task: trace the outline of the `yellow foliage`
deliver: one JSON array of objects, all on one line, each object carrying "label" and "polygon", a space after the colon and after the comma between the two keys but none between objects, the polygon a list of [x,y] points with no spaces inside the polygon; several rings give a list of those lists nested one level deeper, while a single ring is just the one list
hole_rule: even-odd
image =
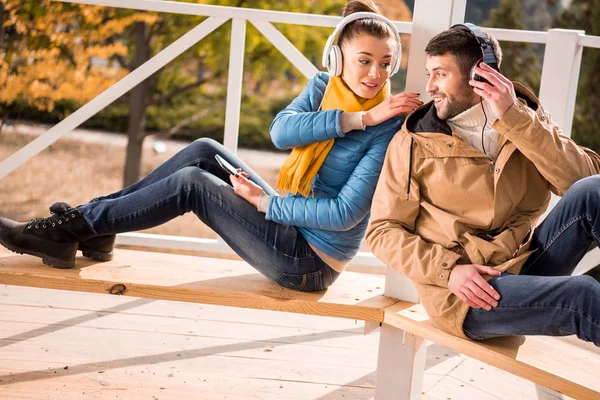
[{"label": "yellow foliage", "polygon": [[[19,41],[8,58],[6,51],[0,55],[0,102],[10,104],[19,99],[25,100],[29,105],[44,111],[52,111],[57,100],[70,99],[82,104],[89,101],[127,74],[126,70],[117,66],[110,65],[105,61],[116,55],[126,56],[128,49],[124,44],[118,42],[107,44],[107,38],[123,32],[128,26],[138,21],[153,22],[159,17],[145,13],[137,13],[121,18],[116,17],[117,9],[92,6],[81,6],[77,9],[66,11],[62,4],[43,0],[42,5],[46,9],[34,18],[21,17],[18,12],[20,0],[4,0],[6,5],[7,21],[25,38],[45,37],[51,44],[46,48],[29,48],[26,40]],[[75,22],[95,27],[94,29],[65,29]],[[69,57],[65,57],[60,49],[66,49],[69,53]]]}]

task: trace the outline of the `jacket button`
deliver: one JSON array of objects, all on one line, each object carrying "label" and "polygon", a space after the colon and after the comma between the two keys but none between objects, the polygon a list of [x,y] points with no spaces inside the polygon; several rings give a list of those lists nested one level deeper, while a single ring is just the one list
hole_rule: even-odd
[{"label": "jacket button", "polygon": [[440,265],[444,268],[448,266],[448,264],[444,262],[445,263],[443,263]]},{"label": "jacket button", "polygon": [[427,143],[426,142],[425,147],[429,147],[429,143]]},{"label": "jacket button", "polygon": [[444,277],[444,274],[440,274],[439,277],[441,279],[445,278]]},{"label": "jacket button", "polygon": [[452,148],[454,146],[452,144],[448,144],[448,148]]},{"label": "jacket button", "polygon": [[546,119],[544,114],[542,114],[541,119],[543,121]]},{"label": "jacket button", "polygon": [[500,171],[500,169],[498,168],[497,169],[496,167],[495,172],[497,175]]}]

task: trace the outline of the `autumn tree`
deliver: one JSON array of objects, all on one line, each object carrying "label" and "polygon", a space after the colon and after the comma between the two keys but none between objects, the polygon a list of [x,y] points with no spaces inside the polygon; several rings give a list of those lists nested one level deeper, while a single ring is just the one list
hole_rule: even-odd
[{"label": "autumn tree", "polygon": [[[37,109],[51,111],[58,100],[68,98],[80,103],[85,103],[107,88],[127,72],[117,66],[94,66],[92,60],[106,59],[127,54],[127,47],[120,43],[107,40],[124,28],[118,28],[114,13],[109,10],[100,10],[95,7],[75,7],[59,3],[52,3],[48,0],[23,1],[17,0],[3,0],[0,4],[0,88],[0,102],[6,104],[20,100]],[[140,17],[134,17],[125,23],[131,23]],[[94,25],[94,29],[86,28]]]},{"label": "autumn tree", "polygon": [[[141,152],[144,139],[147,135],[145,125],[148,108],[169,102],[188,91],[200,87],[208,82],[215,82],[227,75],[230,40],[230,22],[218,29],[154,75],[130,91],[129,98],[129,107],[128,142],[124,184],[128,185],[139,179]],[[171,14],[158,14],[153,25],[143,22],[138,22],[132,27],[131,36],[123,38],[129,45],[129,59],[118,58],[121,65],[129,70],[133,70],[174,40],[200,23],[203,18]],[[268,90],[274,81],[293,81],[299,74],[276,49],[248,23],[245,56],[245,64],[244,69],[252,75],[256,91]],[[341,7],[345,2],[340,1],[326,2],[314,2],[306,0],[296,0],[285,2],[258,0],[218,1],[218,5],[310,13],[317,14],[338,14]],[[329,30],[311,27],[288,25],[275,26],[302,52],[312,59],[311,55],[320,55]],[[160,84],[163,78],[175,76],[183,67],[189,71],[188,79],[174,87],[170,86],[165,91],[165,86]],[[199,110],[195,116],[202,115],[207,110]],[[194,116],[187,116],[193,120]]]}]

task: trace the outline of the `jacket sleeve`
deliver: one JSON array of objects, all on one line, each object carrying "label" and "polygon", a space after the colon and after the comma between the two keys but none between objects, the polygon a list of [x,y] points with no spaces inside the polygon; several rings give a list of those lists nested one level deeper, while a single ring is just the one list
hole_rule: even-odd
[{"label": "jacket sleeve", "polygon": [[291,104],[277,114],[270,127],[271,140],[277,149],[284,150],[345,136],[340,125],[341,110],[329,110],[325,111],[319,110],[328,82],[328,76],[321,72],[314,76],[308,83],[300,95],[293,100]]},{"label": "jacket sleeve", "polygon": [[516,101],[501,120],[496,121],[493,127],[496,131],[512,142],[522,154],[530,160],[551,186],[551,190],[561,197],[575,182],[586,177],[600,173],[600,157],[592,150],[579,146],[570,138],[563,134],[560,128],[553,122],[548,114],[544,112],[543,117],[527,106],[519,101]]},{"label": "jacket sleeve", "polygon": [[292,196],[285,197],[271,196],[267,208],[266,219],[288,225],[332,231],[348,231],[364,219],[369,212],[373,195],[381,170],[387,147],[392,137],[392,133],[378,134],[379,129],[390,129],[383,124],[373,128],[374,139],[369,148],[355,167],[349,178],[335,197],[327,198]]},{"label": "jacket sleeve", "polygon": [[413,158],[413,138],[405,133],[398,133],[391,142],[385,160],[380,179],[374,196],[370,221],[366,236],[367,242],[376,257],[389,266],[418,283],[447,287],[450,269],[454,266],[460,255],[438,244],[428,243],[414,233],[416,221],[420,211],[420,196],[418,179],[413,169],[415,164]]}]

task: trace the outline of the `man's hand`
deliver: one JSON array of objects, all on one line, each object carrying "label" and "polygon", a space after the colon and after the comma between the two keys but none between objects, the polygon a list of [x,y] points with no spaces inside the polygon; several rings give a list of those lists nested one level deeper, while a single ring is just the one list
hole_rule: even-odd
[{"label": "man's hand", "polygon": [[473,264],[466,264],[464,265],[455,265],[452,269],[449,277],[448,288],[464,302],[473,308],[483,308],[490,311],[492,307],[496,307],[500,298],[499,293],[480,275],[485,274],[498,277],[501,273],[488,266]]},{"label": "man's hand", "polygon": [[489,83],[474,80],[470,80],[469,83],[474,88],[474,92],[485,99],[491,106],[498,119],[503,117],[517,99],[512,82],[501,74],[484,63],[480,63],[480,67],[475,67],[474,71],[483,78],[487,79]]},{"label": "man's hand", "polygon": [[230,174],[230,180],[234,188],[234,193],[243,198],[251,204],[258,208],[259,199],[262,193],[264,193],[263,189],[259,186],[253,182],[248,179],[249,175],[238,168],[238,172],[240,172],[240,176],[238,177]]},{"label": "man's hand", "polygon": [[363,121],[364,126],[375,126],[395,116],[401,115],[405,115],[411,112],[416,108],[423,104],[418,98],[420,94],[419,93],[403,92],[388,98],[363,114]]}]

